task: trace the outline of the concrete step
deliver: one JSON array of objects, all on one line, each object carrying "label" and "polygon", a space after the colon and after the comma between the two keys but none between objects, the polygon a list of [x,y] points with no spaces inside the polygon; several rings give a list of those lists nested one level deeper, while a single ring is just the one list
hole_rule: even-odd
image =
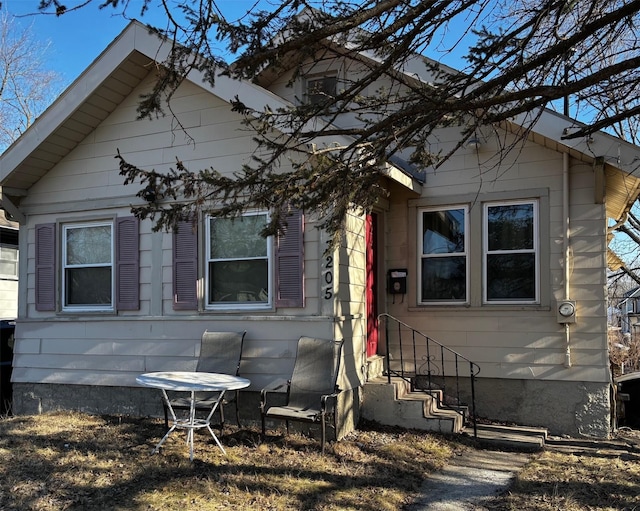
[{"label": "concrete step", "polygon": [[362,417],[382,424],[445,433],[456,433],[462,431],[464,417],[456,411],[438,407],[438,397],[422,392],[411,392],[409,384],[403,380],[398,379],[389,384],[387,378],[380,378],[365,384],[363,394]]},{"label": "concrete step", "polygon": [[[422,391],[413,391],[411,392],[406,392],[397,398],[401,400],[407,400],[420,401],[424,403],[425,411],[425,416],[427,416],[431,413],[437,413],[442,410],[446,410],[453,411],[462,416],[463,420],[468,416],[468,407],[464,406],[450,405],[442,403],[442,391],[432,391],[431,393]],[[427,399],[430,395],[431,399]]]},{"label": "concrete step", "polygon": [[[535,452],[544,449],[548,435],[548,431],[544,428],[521,426],[509,426],[489,424],[477,424],[477,439],[479,443],[490,448],[516,451],[521,452]],[[466,426],[463,433],[473,437],[473,426]]]}]

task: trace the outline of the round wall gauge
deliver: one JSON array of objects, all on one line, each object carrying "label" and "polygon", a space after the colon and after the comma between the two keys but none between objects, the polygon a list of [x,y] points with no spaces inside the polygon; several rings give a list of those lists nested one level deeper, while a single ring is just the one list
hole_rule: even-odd
[{"label": "round wall gauge", "polygon": [[568,302],[564,302],[560,304],[559,308],[559,312],[563,317],[567,317],[572,316],[575,312],[575,307],[573,303]]}]

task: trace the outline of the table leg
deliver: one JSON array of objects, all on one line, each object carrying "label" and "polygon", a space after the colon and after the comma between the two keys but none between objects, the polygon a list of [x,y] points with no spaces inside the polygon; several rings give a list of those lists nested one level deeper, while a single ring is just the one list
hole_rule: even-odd
[{"label": "table leg", "polygon": [[222,452],[226,455],[226,451],[210,426],[211,419],[218,407],[222,403],[225,390],[221,390],[218,397],[207,417],[205,421],[207,429],[208,429],[214,440]]},{"label": "table leg", "polygon": [[173,423],[169,430],[165,434],[160,441],[155,447],[152,451],[152,453],[158,453],[160,448],[172,432],[176,429],[177,425],[177,419],[167,394],[165,390],[161,388],[163,400],[168,408],[172,418]]},{"label": "table leg", "polygon": [[189,421],[187,425],[187,438],[186,440],[189,447],[190,461],[193,461],[193,443],[194,445],[193,433],[195,421],[195,392],[191,390],[190,395],[190,402],[189,417]]}]

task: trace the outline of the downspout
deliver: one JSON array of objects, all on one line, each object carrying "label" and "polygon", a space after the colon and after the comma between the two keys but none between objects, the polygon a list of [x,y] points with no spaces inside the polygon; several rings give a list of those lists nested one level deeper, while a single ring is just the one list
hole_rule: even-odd
[{"label": "downspout", "polygon": [[[570,228],[569,205],[569,156],[568,152],[563,152],[563,176],[562,185],[563,189],[562,193],[563,215],[564,228],[563,229],[563,246],[564,268],[564,300],[570,300],[570,261],[571,257],[570,250]],[[564,366],[570,368],[572,364],[571,359],[570,332],[570,323],[564,323],[565,333],[565,343],[566,349]]]}]

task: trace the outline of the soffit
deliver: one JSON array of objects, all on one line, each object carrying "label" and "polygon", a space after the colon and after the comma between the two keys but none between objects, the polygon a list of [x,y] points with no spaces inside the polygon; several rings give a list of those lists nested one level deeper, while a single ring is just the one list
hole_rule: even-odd
[{"label": "soffit", "polygon": [[614,252],[608,248],[607,251],[607,266],[609,270],[613,271],[617,271],[624,267],[625,265],[621,258]]},{"label": "soffit", "polygon": [[605,170],[606,196],[606,202],[607,216],[616,220],[621,220],[631,208],[640,195],[640,180],[634,176],[627,174],[615,168],[607,166]]},{"label": "soffit", "polygon": [[[640,155],[640,148],[605,134],[597,133],[593,135],[600,138],[589,144],[583,141],[561,140],[547,136],[533,130],[528,136],[530,140],[540,145],[559,152],[567,152],[571,158],[592,165],[594,169],[594,186],[597,186],[596,172],[595,168],[598,164],[599,159],[604,160],[604,192],[607,217],[617,221],[622,219],[634,203],[640,196],[640,179],[633,174],[637,169],[633,163]],[[632,162],[624,165],[623,161]],[[605,141],[609,142],[605,146]],[[572,148],[571,144],[576,144]]]}]

